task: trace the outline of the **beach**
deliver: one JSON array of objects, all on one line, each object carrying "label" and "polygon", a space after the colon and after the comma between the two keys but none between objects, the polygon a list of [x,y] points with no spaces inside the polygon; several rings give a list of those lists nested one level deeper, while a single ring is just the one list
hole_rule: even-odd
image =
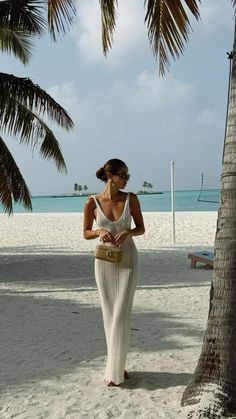
[{"label": "beach", "polygon": [[97,240],[84,241],[82,233],[83,213],[42,213],[5,215],[0,213],[0,282],[1,298],[0,313],[1,323],[0,368],[1,372],[0,415],[1,419],[17,418],[22,419],[100,419],[117,418],[174,419],[181,416],[180,405],[181,396],[196,366],[204,333],[208,313],[209,289],[213,270],[204,265],[198,264],[196,269],[191,269],[187,253],[198,250],[213,250],[216,227],[217,212],[176,212],[176,243],[172,245],[172,217],[170,212],[144,212],[146,235],[133,238],[139,251],[140,277],[134,300],[131,335],[127,363],[130,379],[117,388],[107,388],[103,380],[106,350],[100,304],[93,271],[93,251]]}]

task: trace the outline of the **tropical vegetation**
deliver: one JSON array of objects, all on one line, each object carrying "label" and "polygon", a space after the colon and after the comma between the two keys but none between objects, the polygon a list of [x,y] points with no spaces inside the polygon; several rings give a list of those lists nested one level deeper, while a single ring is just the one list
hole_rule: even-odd
[{"label": "tropical vegetation", "polygon": [[74,186],[74,192],[77,192],[78,190],[78,183],[75,183]]},{"label": "tropical vegetation", "polygon": [[80,196],[81,195],[83,190],[84,190],[85,195],[87,190],[88,190],[88,186],[86,185],[83,186],[78,184],[79,183],[75,183],[74,186],[74,192],[79,192]]},{"label": "tropical vegetation", "polygon": [[146,191],[150,189],[151,191],[153,187],[153,186],[150,182],[144,181],[142,187],[143,187],[145,192],[143,193],[149,193]]},{"label": "tropical vegetation", "polygon": [[[207,326],[200,357],[195,372],[182,397],[183,413],[181,417],[194,418],[206,418],[210,419],[236,417],[236,277],[236,140],[236,35],[234,35],[233,50],[231,55],[232,61],[232,70],[230,74],[230,88],[223,156],[221,182],[221,191],[214,250],[215,254]],[[145,21],[147,25],[149,38],[154,55],[159,59],[159,71],[163,76],[170,63],[170,56],[177,58],[183,53],[185,44],[188,40],[189,32],[191,28],[188,16],[188,11],[198,20],[200,16],[199,11],[200,0],[145,0]],[[103,48],[106,55],[111,46],[116,20],[118,2],[114,0],[100,1],[101,7]],[[232,6],[236,9],[236,0],[231,0]],[[234,30],[236,25],[234,15]]]},{"label": "tropical vegetation", "polygon": [[[2,136],[14,136],[20,143],[35,149],[37,146],[42,157],[53,161],[59,171],[66,171],[66,165],[58,141],[53,132],[45,121],[46,118],[68,131],[72,128],[73,122],[67,112],[53,98],[27,77],[21,78],[10,74],[0,73],[0,128],[1,132],[0,139],[0,201],[5,211],[9,213],[13,212],[13,201],[19,201],[28,209],[32,209],[30,192],[24,179],[6,143]],[[24,64],[28,63],[31,56],[32,44],[33,40],[39,37],[48,28],[53,40],[56,40],[58,35],[65,32],[67,28],[71,23],[75,10],[72,0],[50,0],[46,1],[22,0],[8,0],[0,2],[0,48],[2,53],[12,54]],[[45,20],[45,5],[47,6],[48,16],[48,21]]]}]

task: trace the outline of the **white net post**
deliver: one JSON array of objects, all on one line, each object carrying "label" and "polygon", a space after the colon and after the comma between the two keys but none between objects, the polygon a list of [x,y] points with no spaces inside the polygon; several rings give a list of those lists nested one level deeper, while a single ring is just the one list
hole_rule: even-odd
[{"label": "white net post", "polygon": [[171,203],[172,221],[172,243],[175,244],[175,182],[174,165],[174,161],[171,161]]}]

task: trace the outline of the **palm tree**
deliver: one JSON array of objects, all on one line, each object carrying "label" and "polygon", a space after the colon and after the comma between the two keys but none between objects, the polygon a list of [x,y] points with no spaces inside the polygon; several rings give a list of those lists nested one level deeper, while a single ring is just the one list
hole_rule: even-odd
[{"label": "palm tree", "polygon": [[152,190],[153,185],[151,183],[147,183],[147,188]]},{"label": "palm tree", "polygon": [[88,189],[87,185],[83,185],[85,186],[83,187],[85,194]]},{"label": "palm tree", "polygon": [[79,185],[78,188],[78,190],[81,196],[81,194],[83,189],[82,185]]},{"label": "palm tree", "polygon": [[146,192],[146,190],[148,183],[145,181],[144,180],[142,187],[143,187],[145,192]]},{"label": "palm tree", "polygon": [[[215,241],[215,254],[207,326],[200,357],[192,379],[182,397],[183,417],[192,418],[212,418],[236,417],[236,287],[235,277],[236,270],[236,149],[236,30],[234,36],[232,59],[232,70],[230,76],[230,91],[222,166],[220,204]],[[186,11],[188,8],[197,20],[199,16],[198,0],[145,0],[146,12],[145,20],[148,27],[148,34],[154,55],[159,58],[159,70],[162,76],[169,65],[169,55],[176,59],[184,50],[184,46],[188,39],[190,24]],[[106,54],[111,46],[113,33],[115,28],[117,2],[113,0],[101,0],[102,32],[104,54]],[[234,8],[236,8],[236,0],[231,0]]]},{"label": "palm tree", "polygon": [[78,184],[76,182],[74,185],[74,192],[77,192],[78,190]]},{"label": "palm tree", "polygon": [[[19,142],[34,148],[39,146],[39,151],[43,158],[53,160],[59,171],[66,171],[66,167],[58,141],[50,128],[44,121],[43,117],[46,117],[68,131],[72,128],[73,122],[65,110],[48,94],[28,78],[20,78],[10,74],[0,73],[0,124],[2,133],[15,136]],[[27,64],[31,55],[32,40],[40,36],[46,28],[46,22],[43,15],[42,1],[28,0],[9,0],[0,2],[0,47],[2,52],[11,53],[24,64]],[[10,214],[13,210],[13,200],[21,202],[28,209],[32,209],[30,193],[25,181],[14,159],[1,135],[0,138],[0,200],[5,211]],[[71,21],[74,9],[72,0],[48,0],[48,29],[54,41],[60,32],[64,33]]]}]

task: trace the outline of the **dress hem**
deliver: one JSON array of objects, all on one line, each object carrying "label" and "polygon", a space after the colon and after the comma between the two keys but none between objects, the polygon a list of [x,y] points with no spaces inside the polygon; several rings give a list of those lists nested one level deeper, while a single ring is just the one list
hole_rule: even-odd
[{"label": "dress hem", "polygon": [[116,385],[118,386],[119,385],[123,383],[124,382],[124,378],[123,378],[120,380],[109,379],[105,377],[104,376],[104,380],[107,384],[108,383],[111,381]]}]

